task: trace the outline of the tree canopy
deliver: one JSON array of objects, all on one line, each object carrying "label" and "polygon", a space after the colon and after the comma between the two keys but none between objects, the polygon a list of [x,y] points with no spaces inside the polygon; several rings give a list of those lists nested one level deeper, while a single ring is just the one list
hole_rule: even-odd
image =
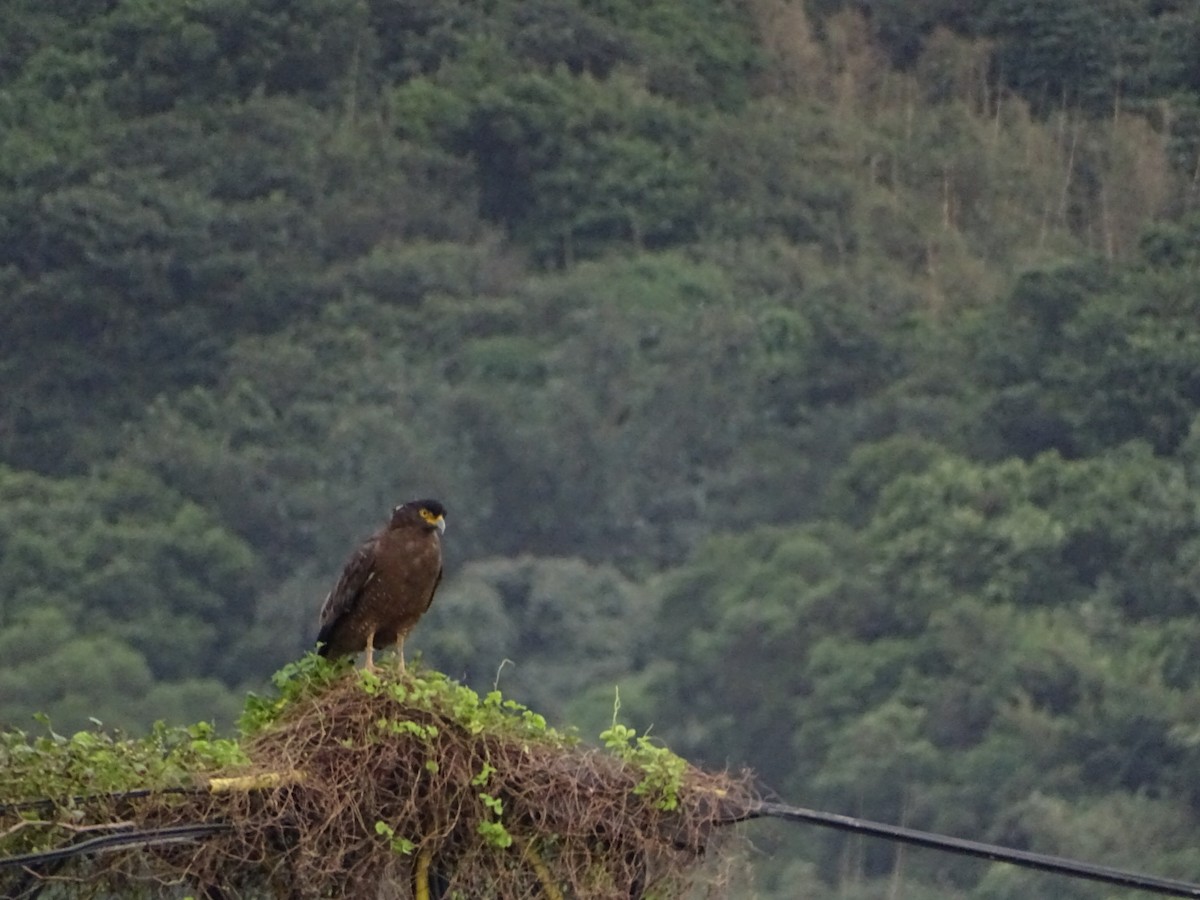
[{"label": "tree canopy", "polygon": [[[403,499],[434,495],[448,506],[447,583],[411,643],[433,667],[598,731],[619,701],[636,724],[709,765],[750,766],[781,795],[830,809],[1197,879],[1200,629],[1200,14],[1192,3],[1134,0],[1034,3],[652,0],[270,2],[123,0],[88,5],[14,0],[0,32],[0,725],[23,730],[40,711],[60,730],[203,719],[228,728],[244,694],[311,646],[319,604],[349,551]],[[1063,897],[1061,884],[833,836],[779,840],[779,853],[758,867],[761,894],[884,896],[903,878],[908,896]]]}]

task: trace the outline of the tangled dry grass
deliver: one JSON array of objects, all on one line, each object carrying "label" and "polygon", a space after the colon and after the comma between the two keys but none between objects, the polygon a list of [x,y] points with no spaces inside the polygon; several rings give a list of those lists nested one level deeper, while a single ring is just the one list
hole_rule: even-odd
[{"label": "tangled dry grass", "polygon": [[263,706],[244,747],[249,764],[240,768],[234,781],[211,781],[212,789],[120,799],[108,810],[94,808],[86,815],[119,817],[151,831],[204,822],[226,826],[224,831],[184,843],[126,849],[25,872],[26,897],[53,878],[55,895],[68,888],[162,893],[165,888],[217,900],[236,897],[495,898],[627,898],[680,896],[699,885],[715,896],[723,893],[733,855],[726,852],[731,830],[720,826],[741,819],[755,801],[747,778],[702,771],[624,730],[608,734],[608,749],[587,748],[547,728],[541,717],[494,694],[484,698],[438,675],[342,672],[318,678]]}]

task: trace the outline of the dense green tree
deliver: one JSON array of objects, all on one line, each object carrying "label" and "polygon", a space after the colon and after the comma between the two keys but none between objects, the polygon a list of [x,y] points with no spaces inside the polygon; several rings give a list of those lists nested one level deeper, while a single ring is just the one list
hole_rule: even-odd
[{"label": "dense green tree", "polygon": [[[844,666],[834,679],[819,671],[830,630],[874,637],[875,582],[865,570],[845,562],[862,556],[851,535],[841,530],[762,529],[713,540],[702,547],[692,562],[671,574],[665,581],[658,622],[660,663],[654,671],[653,711],[644,713],[691,753],[714,764],[735,760],[751,764],[768,784],[784,790],[801,762],[796,757],[794,731],[779,724],[797,722],[801,699],[815,691],[827,691],[836,703],[853,703],[872,676],[869,667]],[[854,689],[842,679],[854,679]]]},{"label": "dense green tree", "polygon": [[4,512],[0,527],[0,615],[6,628],[18,626],[34,611],[50,606],[70,617],[80,635],[107,634],[126,642],[141,654],[154,677],[171,680],[186,675],[230,675],[230,651],[251,618],[251,602],[258,588],[255,553],[249,546],[222,529],[210,515],[145,472],[117,467],[76,479],[54,479],[4,468],[0,472],[0,495]]},{"label": "dense green tree", "polygon": [[1003,80],[1044,108],[1060,105],[1070,107],[1081,105],[1096,110],[1102,110],[1110,104],[1117,88],[1118,39],[1129,28],[1123,14],[1133,14],[1133,5],[1120,0],[1104,3],[1067,2],[1050,4],[1029,0],[1006,0],[991,6],[987,31],[1002,36],[1003,42],[996,61]]},{"label": "dense green tree", "polygon": [[1101,115],[1177,92],[1195,89],[1194,51],[1197,32],[1196,10],[1188,2],[1145,0],[1049,3],[1041,0],[1004,0],[1000,2],[964,4],[953,0],[871,0],[857,4],[843,0],[809,0],[806,4],[821,26],[833,15],[845,15],[849,8],[861,13],[871,34],[896,66],[906,68],[916,63],[940,32],[950,31],[973,38],[985,37],[991,45],[989,82],[1017,91],[1043,113],[1059,108],[1084,108]]},{"label": "dense green tree", "polygon": [[57,609],[43,607],[22,615],[16,627],[0,628],[0,650],[6,663],[0,670],[0,725],[6,728],[31,729],[33,714],[50,712],[50,725],[65,732],[88,728],[96,722],[123,729],[144,728],[159,720],[190,721],[199,719],[218,722],[223,729],[232,726],[241,707],[241,694],[215,678],[192,677],[179,680],[162,680],[153,673],[144,656],[116,634],[79,628],[80,619],[70,619]]},{"label": "dense green tree", "polygon": [[[1031,453],[1052,447],[1070,455],[1095,452],[1137,437],[1150,443],[1160,452],[1171,452],[1185,436],[1200,406],[1200,380],[1196,378],[1197,346],[1191,325],[1197,312],[1196,266],[1182,259],[1179,265],[1153,271],[1142,266],[1110,274],[1092,266],[1026,274],[1005,301],[982,320],[978,337],[984,382],[989,391],[989,417],[1002,440],[1002,452]],[[1150,253],[1171,253],[1167,231],[1148,238]]]},{"label": "dense green tree", "polygon": [[[1200,698],[1200,685],[1169,635],[1191,627],[1197,600],[1190,587],[1197,492],[1180,465],[1135,444],[1091,460],[1069,461],[1054,455],[990,465],[920,452],[894,468],[884,485],[861,493],[872,514],[852,529],[778,529],[712,541],[665,582],[658,627],[665,647],[646,714],[672,740],[709,760],[746,760],[772,785],[792,796],[817,796],[827,808],[1023,845],[1031,836],[1017,826],[994,832],[1036,797],[1178,795],[1194,764],[1190,738],[1178,718]],[[833,878],[845,848],[836,840],[817,855],[823,872]],[[895,860],[883,851],[861,860],[861,875],[885,875]],[[665,641],[685,616],[692,626],[676,645]],[[714,660],[723,677],[715,678],[698,661]],[[860,474],[871,457],[863,454],[850,469]]]},{"label": "dense green tree", "polygon": [[232,97],[247,98],[254,92],[308,94],[327,102],[355,89],[356,66],[362,53],[367,21],[367,3],[336,0],[305,0],[301,3],[250,4],[239,0],[210,0],[184,5],[152,0],[125,0],[99,21],[94,43],[108,62],[109,92],[114,106],[139,114],[161,111],[179,103],[205,102]]},{"label": "dense green tree", "polygon": [[710,195],[716,208],[707,227],[718,236],[765,238],[779,236],[794,244],[815,244],[830,255],[846,254],[854,248],[857,238],[850,220],[852,192],[839,157],[841,150],[833,134],[832,123],[813,110],[793,110],[778,101],[763,101],[724,121],[707,136],[705,147],[713,172]]},{"label": "dense green tree", "polygon": [[749,11],[745,5],[727,0],[673,0],[643,3],[632,0],[582,0],[582,5],[615,23],[635,32],[643,49],[641,63],[648,71],[650,87],[658,93],[699,104],[716,103],[722,107],[733,108],[745,101],[761,63]]},{"label": "dense green tree", "polygon": [[658,98],[630,78],[595,79],[589,76],[572,77],[563,69],[546,74],[520,74],[483,90],[459,141],[473,155],[480,186],[480,210],[485,217],[504,224],[518,240],[529,243],[540,257],[566,264],[617,241],[639,247],[679,243],[694,236],[705,179],[690,150],[701,130],[694,112]]}]

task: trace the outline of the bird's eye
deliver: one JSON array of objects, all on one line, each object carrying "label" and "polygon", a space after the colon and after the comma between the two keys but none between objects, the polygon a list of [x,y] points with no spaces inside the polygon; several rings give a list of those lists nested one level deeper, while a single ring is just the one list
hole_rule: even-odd
[{"label": "bird's eye", "polygon": [[427,508],[422,507],[420,511],[420,514],[423,519],[428,522],[433,522],[436,520],[436,516]]}]

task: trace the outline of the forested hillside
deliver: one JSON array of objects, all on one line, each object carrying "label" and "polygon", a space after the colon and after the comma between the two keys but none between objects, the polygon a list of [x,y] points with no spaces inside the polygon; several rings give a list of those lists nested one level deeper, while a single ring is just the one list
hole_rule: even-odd
[{"label": "forested hillside", "polygon": [[[700,762],[754,766],[765,783],[796,803],[1200,880],[1200,139],[1200,7],[1191,0],[921,0],[300,0],[108,0],[99,4],[10,0],[0,21],[0,725],[28,729],[39,710],[59,729],[232,719],[244,696],[313,642],[317,608],[350,550],[402,499],[435,495],[448,506],[447,582],[409,645],[431,665],[594,733],[610,722],[617,684],[624,714]],[[759,897],[1100,897],[1099,889],[837,836],[762,834]]]}]

